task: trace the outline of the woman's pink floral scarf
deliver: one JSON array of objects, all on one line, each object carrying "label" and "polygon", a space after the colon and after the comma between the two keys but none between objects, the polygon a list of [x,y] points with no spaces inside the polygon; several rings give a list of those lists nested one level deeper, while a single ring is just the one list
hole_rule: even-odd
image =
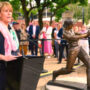
[{"label": "woman's pink floral scarf", "polygon": [[6,26],[2,23],[0,21],[0,31],[2,34],[5,40],[4,41],[5,55],[11,55],[11,51],[16,51],[17,50],[17,46],[16,46],[15,42],[10,34],[10,33],[7,26]]}]

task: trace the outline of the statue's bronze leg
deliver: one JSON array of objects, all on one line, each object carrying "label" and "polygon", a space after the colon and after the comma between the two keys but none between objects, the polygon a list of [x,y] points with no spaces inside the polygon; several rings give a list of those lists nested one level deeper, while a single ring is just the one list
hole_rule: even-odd
[{"label": "statue's bronze leg", "polygon": [[87,88],[89,88],[89,89],[86,90],[90,90],[90,60],[89,56],[87,54],[83,49],[84,48],[81,48],[79,54],[78,53],[78,58],[80,58],[80,59],[85,65],[87,69],[86,71],[87,75]]},{"label": "statue's bronze leg", "polygon": [[67,62],[66,68],[63,68],[53,72],[53,77],[52,81],[54,81],[58,75],[62,75],[67,74],[71,72],[72,72],[72,68],[75,62],[77,56],[79,52],[79,50],[74,49],[76,50],[72,49],[74,50],[69,50],[69,52]]}]

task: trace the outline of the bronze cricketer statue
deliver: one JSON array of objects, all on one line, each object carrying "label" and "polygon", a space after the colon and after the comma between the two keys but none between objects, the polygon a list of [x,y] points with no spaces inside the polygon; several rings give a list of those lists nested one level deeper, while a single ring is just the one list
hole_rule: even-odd
[{"label": "bronze cricketer statue", "polygon": [[63,34],[64,38],[68,41],[69,45],[68,52],[68,56],[67,61],[66,68],[62,68],[56,71],[53,71],[53,76],[52,81],[54,81],[58,75],[62,75],[67,74],[73,71],[73,69],[72,69],[74,64],[77,57],[84,63],[87,69],[86,71],[87,75],[87,90],[90,90],[90,59],[86,52],[85,52],[83,48],[78,45],[78,41],[79,39],[88,37],[90,34],[90,30],[87,30],[89,31],[85,34],[76,35],[72,29],[73,25],[73,21],[71,19],[67,19],[64,21],[63,28]]}]

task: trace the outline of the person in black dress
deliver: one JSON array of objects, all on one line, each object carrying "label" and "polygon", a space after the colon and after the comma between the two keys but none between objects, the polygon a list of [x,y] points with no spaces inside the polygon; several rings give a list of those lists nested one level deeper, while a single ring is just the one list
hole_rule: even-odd
[{"label": "person in black dress", "polygon": [[[11,4],[7,2],[0,2],[0,90],[5,90],[6,84],[6,62],[9,61],[15,60],[17,56],[9,55],[11,54],[6,54],[6,50],[5,46],[7,41],[4,40],[9,40],[4,37],[7,37],[3,34],[6,33],[2,31],[5,30],[9,32],[8,29],[8,23],[11,21],[12,17],[12,10],[13,12]],[[8,33],[9,38],[10,36],[9,35],[11,34]],[[9,45],[12,43],[8,43]],[[9,48],[11,48],[10,46]]]}]

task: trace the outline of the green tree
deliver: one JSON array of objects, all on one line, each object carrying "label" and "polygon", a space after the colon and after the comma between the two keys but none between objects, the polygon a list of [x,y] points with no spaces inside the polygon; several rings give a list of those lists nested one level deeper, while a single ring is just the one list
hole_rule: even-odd
[{"label": "green tree", "polygon": [[14,19],[18,19],[16,18],[20,15],[17,13],[20,13],[20,1],[18,0],[9,0],[13,7],[13,15]]},{"label": "green tree", "polygon": [[[38,13],[37,12],[38,16],[38,21],[41,29],[43,27],[43,23],[42,20],[43,16],[43,12],[46,6],[50,5],[52,2],[52,0],[43,0],[43,2],[40,0],[20,0],[22,5],[22,8],[24,12],[24,15],[27,26],[29,22],[30,13],[33,12],[31,11],[37,9]],[[27,10],[27,6],[29,5],[29,8]]]},{"label": "green tree", "polygon": [[[72,3],[73,4],[79,2],[79,4],[81,4],[81,5],[86,5],[87,4],[88,0],[43,0],[43,2],[41,2],[41,0],[34,0],[36,4],[36,6],[33,7],[37,8],[38,11],[38,19],[39,19],[39,24],[41,29],[42,29],[42,26],[43,26],[42,18],[43,18],[43,12],[46,6],[46,7],[51,9],[52,14],[51,15],[53,17],[53,16],[56,16],[58,21],[60,18],[59,17],[61,17],[62,12],[64,12],[65,10],[67,10],[67,7],[66,6]],[[33,2],[31,0],[29,2]],[[23,1],[23,0],[22,0]],[[25,0],[24,1],[25,1]],[[30,4],[31,5],[31,4]],[[25,5],[24,5],[25,6]],[[58,19],[59,18],[59,19]]]},{"label": "green tree", "polygon": [[90,19],[90,4],[86,5],[88,6],[82,6],[77,4],[71,5],[73,4],[69,5],[70,12],[71,10],[74,14],[74,20],[75,18],[77,22],[78,20],[82,19],[83,21],[83,9],[84,11],[84,21],[87,25],[88,23],[88,22]]},{"label": "green tree", "polygon": [[43,3],[42,0],[0,0],[3,1],[10,1],[12,4],[14,8],[16,14],[16,11],[19,11],[21,5],[22,7],[23,12],[25,19],[26,25],[28,25],[30,18],[31,13],[36,10],[37,10],[38,14],[37,12],[38,16],[38,19],[40,20],[38,20],[41,30],[43,26],[42,17],[43,19],[43,12],[45,8],[46,7],[51,9],[52,15],[51,13],[52,18],[54,16],[56,16],[57,20],[59,20],[61,16],[62,13],[66,10],[67,10],[67,5],[71,4],[78,3],[82,5],[86,5],[88,1],[89,0],[43,0]]},{"label": "green tree", "polygon": [[[52,17],[55,16],[56,17],[56,21],[59,21],[61,17],[63,12],[69,9],[68,6],[70,4],[74,4],[78,3],[78,5],[84,6],[88,4],[88,0],[53,0],[55,5],[55,6],[51,8],[51,11],[53,11]],[[73,5],[72,6],[73,8]]]}]

